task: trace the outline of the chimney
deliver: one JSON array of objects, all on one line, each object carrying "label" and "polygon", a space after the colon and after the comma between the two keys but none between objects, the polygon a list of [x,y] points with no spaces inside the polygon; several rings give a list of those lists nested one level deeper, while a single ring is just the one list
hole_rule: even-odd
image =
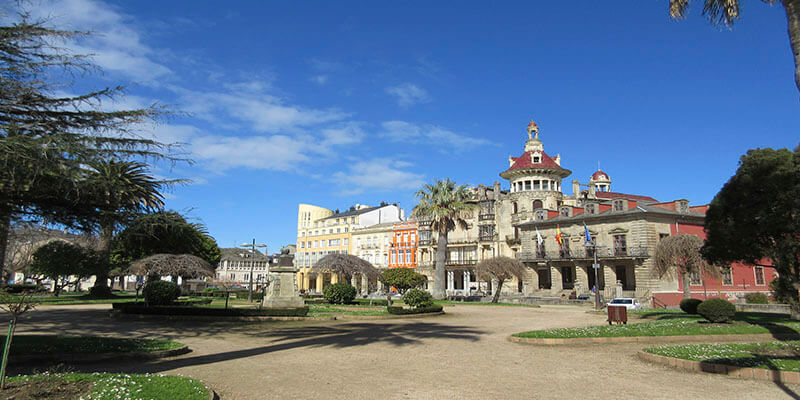
[{"label": "chimney", "polygon": [[561,160],[560,153],[559,155],[558,153],[554,159],[555,163],[560,166],[561,164]]},{"label": "chimney", "polygon": [[577,199],[580,194],[580,185],[578,180],[576,179],[575,178],[572,182],[572,186],[573,196]]},{"label": "chimney", "polygon": [[495,200],[499,199],[500,191],[500,182],[495,180],[493,188],[494,192],[494,198]]},{"label": "chimney", "polygon": [[592,198],[596,198],[596,189],[594,185],[595,184],[589,184],[589,197]]}]

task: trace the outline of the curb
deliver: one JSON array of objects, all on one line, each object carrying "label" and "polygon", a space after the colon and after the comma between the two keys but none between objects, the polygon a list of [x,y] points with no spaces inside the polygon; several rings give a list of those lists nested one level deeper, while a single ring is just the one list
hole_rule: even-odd
[{"label": "curb", "polygon": [[149,360],[175,356],[185,354],[192,351],[185,345],[182,347],[174,349],[149,352],[102,353],[60,353],[9,355],[9,362],[22,364],[48,362],[85,363],[89,363],[123,359],[130,360],[134,359],[141,360]]},{"label": "curb", "polygon": [[109,315],[113,318],[132,319],[145,319],[168,320],[175,320],[179,321],[183,320],[190,321],[196,320],[201,321],[205,321],[212,320],[217,322],[230,321],[259,322],[270,321],[328,321],[335,320],[337,317],[307,317],[285,316],[233,316],[229,317],[219,316],[185,315],[169,315],[147,314],[134,314],[112,313]]},{"label": "curb", "polygon": [[508,337],[510,341],[516,343],[539,345],[573,345],[596,344],[631,343],[641,342],[652,343],[698,342],[729,341],[758,341],[781,340],[799,340],[800,336],[795,335],[751,334],[730,334],[726,335],[703,335],[647,336],[609,337],[567,338],[524,338],[513,336]]},{"label": "curb", "polygon": [[719,374],[745,379],[791,384],[800,384],[800,372],[790,371],[782,371],[759,368],[739,367],[731,365],[681,359],[653,354],[641,350],[637,352],[637,357],[644,361],[667,366],[681,370],[712,373]]}]

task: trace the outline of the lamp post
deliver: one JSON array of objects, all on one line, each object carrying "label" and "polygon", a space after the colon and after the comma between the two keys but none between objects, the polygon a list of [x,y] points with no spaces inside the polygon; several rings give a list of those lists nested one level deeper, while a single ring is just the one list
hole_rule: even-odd
[{"label": "lamp post", "polygon": [[599,295],[599,282],[598,271],[600,268],[600,264],[598,263],[597,250],[598,247],[606,247],[603,245],[597,245],[596,240],[592,240],[592,242],[585,244],[587,248],[591,247],[593,250],[593,257],[594,261],[592,266],[594,270],[595,284],[595,308],[599,310],[601,307]]},{"label": "lamp post", "polygon": [[[267,245],[265,244],[256,244],[256,240],[254,238],[251,243],[244,243],[239,246],[242,247],[251,247],[253,254],[252,253],[253,260],[251,261],[251,265],[249,277],[248,300],[248,302],[252,302],[253,280],[253,276],[255,261],[256,247],[261,247],[265,248],[265,254],[267,253],[266,249]],[[268,261],[268,255],[267,258]]]}]

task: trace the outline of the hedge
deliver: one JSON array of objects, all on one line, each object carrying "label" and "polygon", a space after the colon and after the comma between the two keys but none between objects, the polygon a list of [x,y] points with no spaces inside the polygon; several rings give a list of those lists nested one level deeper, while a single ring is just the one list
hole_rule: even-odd
[{"label": "hedge", "polygon": [[388,305],[387,310],[390,314],[399,315],[417,314],[428,313],[433,313],[442,312],[444,306],[435,304],[427,307],[415,308],[408,308],[389,306]]},{"label": "hedge", "polygon": [[[213,300],[209,298],[205,298],[203,299],[188,299],[175,301],[173,304],[175,306],[182,306],[205,305],[210,304]],[[138,302],[118,302],[112,303],[112,309],[116,310],[120,310],[123,306],[128,305],[137,305],[146,306],[146,302],[140,301]]]},{"label": "hedge", "polygon": [[[304,298],[305,304],[332,304],[327,302],[324,298]],[[345,304],[350,305],[363,305],[370,306],[370,299],[357,298],[352,301]],[[388,306],[388,301],[385,299],[372,299],[372,306]]]},{"label": "hedge", "polygon": [[231,308],[227,309],[219,308],[198,307],[184,306],[154,306],[150,307],[138,304],[126,303],[117,308],[123,313],[130,314],[165,315],[194,316],[240,316],[244,317],[259,316],[294,316],[303,317],[308,314],[309,307],[267,309],[258,310],[256,309],[247,309]]},{"label": "hedge", "polygon": [[681,300],[680,305],[681,310],[688,314],[694,315],[698,314],[697,307],[701,304],[702,300],[691,298]]},{"label": "hedge", "polygon": [[735,306],[731,303],[725,300],[718,298],[713,298],[704,301],[698,306],[697,310],[699,314],[709,321],[714,323],[727,322],[735,316]]},{"label": "hedge", "polygon": [[41,291],[42,289],[41,287],[35,284],[10,284],[6,286],[5,291],[12,294],[31,291]]}]

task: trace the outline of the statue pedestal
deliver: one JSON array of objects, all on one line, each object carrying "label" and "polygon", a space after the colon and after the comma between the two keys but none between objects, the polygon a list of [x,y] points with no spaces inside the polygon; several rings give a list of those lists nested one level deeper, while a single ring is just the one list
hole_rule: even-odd
[{"label": "statue pedestal", "polygon": [[293,308],[305,306],[304,299],[300,297],[296,280],[297,274],[297,269],[293,266],[271,266],[269,273],[270,284],[267,289],[265,296],[262,303],[262,308]]}]

